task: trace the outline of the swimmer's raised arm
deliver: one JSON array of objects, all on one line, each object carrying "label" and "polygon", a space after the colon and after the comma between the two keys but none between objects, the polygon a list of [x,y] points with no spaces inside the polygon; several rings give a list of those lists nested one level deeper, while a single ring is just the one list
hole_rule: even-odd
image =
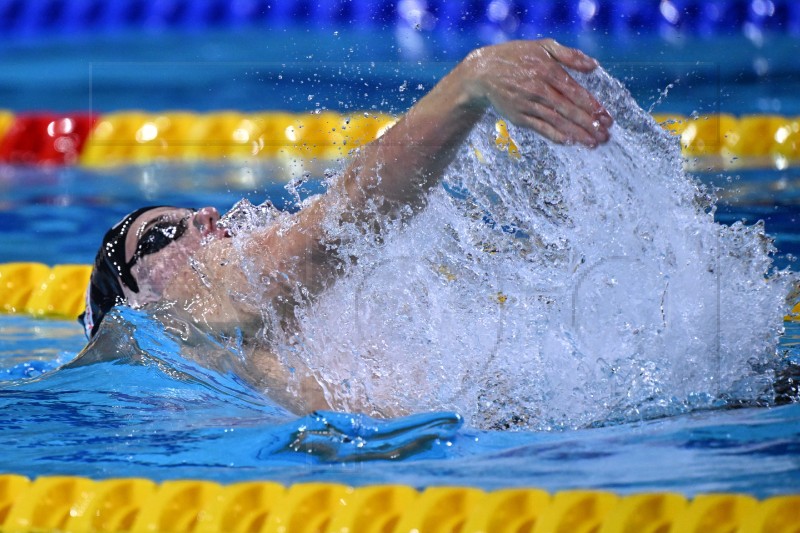
[{"label": "swimmer's raised arm", "polygon": [[[296,215],[296,224],[288,230],[272,229],[258,239],[249,253],[258,253],[256,249],[269,250],[264,257],[266,272],[296,272],[296,278],[287,280],[290,285],[298,282],[313,294],[324,288],[327,280],[333,276],[337,260],[325,235],[324,221],[333,217],[352,218],[367,215],[372,204],[389,213],[406,206],[415,211],[424,203],[427,192],[437,183],[459,147],[490,105],[515,124],[532,129],[558,143],[578,143],[594,146],[607,140],[612,119],[600,103],[568,74],[565,67],[588,73],[598,65],[596,61],[577,50],[565,47],[550,39],[538,41],[516,41],[476,50],[460,63],[384,135],[358,151],[340,179],[325,196]],[[274,283],[271,290],[286,291],[287,283]]]},{"label": "swimmer's raised arm", "polygon": [[550,39],[536,41],[516,41],[475,50],[443,79],[395,125],[381,137],[361,150],[347,168],[343,183],[349,197],[356,205],[366,198],[379,196],[391,202],[414,206],[424,200],[426,191],[437,183],[447,165],[452,161],[459,146],[490,105],[514,124],[531,129],[558,143],[580,143],[591,147],[607,141],[612,118],[600,103],[565,71],[566,67],[587,73],[597,67],[598,63],[578,50],[563,46]]}]

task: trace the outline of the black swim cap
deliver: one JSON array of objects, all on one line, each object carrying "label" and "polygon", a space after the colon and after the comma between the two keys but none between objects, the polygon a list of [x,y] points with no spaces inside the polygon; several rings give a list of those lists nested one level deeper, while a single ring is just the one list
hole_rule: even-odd
[{"label": "black swim cap", "polygon": [[134,221],[145,212],[157,208],[170,206],[147,206],[136,210],[126,216],[106,233],[96,256],[89,284],[86,294],[86,310],[78,317],[89,340],[95,335],[103,318],[108,311],[116,305],[122,304],[126,302],[122,286],[123,284],[135,293],[139,293],[139,287],[131,272],[129,264],[126,260],[125,247],[126,237]]}]

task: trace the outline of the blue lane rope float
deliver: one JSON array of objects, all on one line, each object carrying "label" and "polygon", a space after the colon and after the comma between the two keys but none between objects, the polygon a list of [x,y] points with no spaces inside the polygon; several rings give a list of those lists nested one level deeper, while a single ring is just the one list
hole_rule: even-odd
[{"label": "blue lane rope float", "polygon": [[748,27],[783,33],[800,34],[800,4],[795,0],[666,0],[646,2],[635,0],[437,0],[398,2],[394,0],[332,0],[324,2],[301,0],[159,0],[4,0],[0,0],[0,31],[5,36],[32,37],[69,34],[112,33],[131,30],[193,29],[251,27],[288,27],[313,22],[316,27],[351,26],[359,28],[411,24],[424,31],[449,31],[495,25],[512,33],[529,34],[595,29],[611,33],[659,32],[669,27],[706,37],[743,31]]}]

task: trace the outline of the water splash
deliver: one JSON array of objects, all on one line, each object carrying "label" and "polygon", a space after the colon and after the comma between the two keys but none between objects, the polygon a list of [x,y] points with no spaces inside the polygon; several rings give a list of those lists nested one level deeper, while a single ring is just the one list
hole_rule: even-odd
[{"label": "water splash", "polygon": [[229,210],[221,217],[217,224],[220,227],[225,229],[233,236],[252,229],[269,225],[274,219],[278,212],[270,201],[265,202],[259,205],[254,205],[247,199],[241,199]]},{"label": "water splash", "polygon": [[280,355],[287,365],[310,370],[335,408],[378,416],[397,416],[428,410],[453,410],[477,427],[572,427],[655,416],[732,401],[751,402],[770,398],[771,373],[791,275],[771,271],[772,245],[761,224],[724,226],[714,223],[712,198],[684,173],[677,141],[653,122],[618,81],[600,70],[577,77],[615,116],[611,142],[594,150],[553,144],[526,130],[509,128],[519,150],[518,158],[496,148],[495,116],[490,114],[477,126],[425,210],[399,230],[387,232],[377,243],[351,228],[338,229],[344,239],[338,253],[359,258],[345,277],[315,303],[298,310],[300,334],[284,340]]}]

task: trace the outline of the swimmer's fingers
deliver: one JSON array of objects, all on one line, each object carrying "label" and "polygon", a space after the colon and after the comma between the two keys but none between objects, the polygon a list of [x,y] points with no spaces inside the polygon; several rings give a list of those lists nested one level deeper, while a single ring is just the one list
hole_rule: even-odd
[{"label": "swimmer's fingers", "polygon": [[[565,101],[553,95],[548,95],[556,104],[555,109],[593,135],[597,137],[602,142],[608,139],[602,130],[611,126],[614,120],[600,102],[589,92],[574,80],[571,75],[564,70],[563,66],[584,72],[589,72],[598,66],[597,61],[578,50],[564,46],[551,39],[545,39],[537,43],[555,60],[545,72],[547,81],[555,91],[564,97]],[[574,105],[568,105],[566,101],[570,102]],[[601,135],[596,135],[599,129]],[[580,114],[579,109],[585,112]]]},{"label": "swimmer's fingers", "polygon": [[[559,64],[552,66],[547,79],[549,84],[558,95],[563,96],[563,100],[556,96],[550,95],[553,101],[562,100],[556,109],[565,111],[565,116],[579,123],[588,130],[597,129],[596,121],[606,129],[612,125],[613,119],[601,103],[589,92],[572,78]],[[585,122],[588,117],[589,123]],[[579,114],[578,110],[584,112]]]},{"label": "swimmer's fingers", "polygon": [[[586,91],[572,80],[572,83],[581,89],[583,93],[571,94],[564,93],[570,89],[563,89],[551,83],[544,82],[535,95],[531,96],[532,101],[530,110],[523,111],[538,117],[559,128],[572,132],[574,140],[591,145],[608,141],[609,136],[607,129],[612,123],[609,114],[601,115],[606,112],[598,102]],[[593,104],[600,108],[597,111]]]},{"label": "swimmer's fingers", "polygon": [[[570,144],[574,142],[574,138],[559,128],[557,128],[545,121],[536,117],[524,115],[520,115],[513,117],[508,117],[513,123],[519,126],[528,128],[536,131],[551,141],[561,144]],[[592,140],[581,140],[589,146],[594,146],[597,144]]]},{"label": "swimmer's fingers", "polygon": [[564,97],[540,78],[534,78],[529,81],[510,86],[495,84],[490,98],[491,103],[498,112],[516,125],[534,130],[559,143],[573,143],[577,142],[593,147],[609,139],[607,131],[604,127],[592,128],[592,117]]},{"label": "swimmer's fingers", "polygon": [[612,122],[611,117],[599,102],[564,70],[564,66],[586,71],[596,68],[595,61],[579,51],[565,47],[550,39],[539,41],[517,41],[486,48],[473,58],[485,97],[498,111],[515,124],[533,129],[557,142],[578,142],[592,147],[608,140],[608,129]]},{"label": "swimmer's fingers", "polygon": [[574,122],[566,118],[551,107],[537,103],[533,103],[522,111],[517,111],[505,114],[508,119],[516,125],[534,130],[555,142],[563,144],[571,144],[579,142],[593,148],[607,139],[607,133],[605,137],[593,134]]},{"label": "swimmer's fingers", "polygon": [[560,63],[566,66],[582,72],[589,72],[599,65],[597,61],[584,53],[580,50],[564,46],[552,39],[544,39],[539,42],[541,47],[548,52],[548,54]]}]

